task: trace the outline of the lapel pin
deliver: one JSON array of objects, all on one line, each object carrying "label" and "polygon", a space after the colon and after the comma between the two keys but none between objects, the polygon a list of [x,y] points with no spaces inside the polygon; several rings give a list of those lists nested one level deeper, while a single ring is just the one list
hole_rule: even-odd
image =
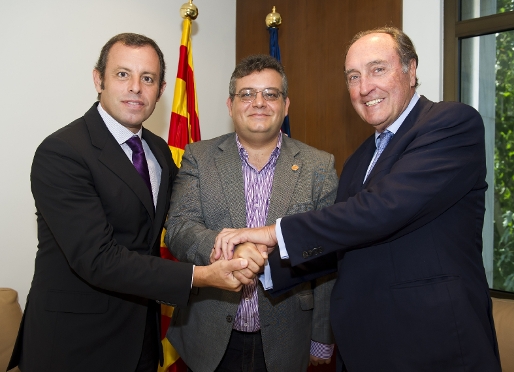
[{"label": "lapel pin", "polygon": [[293,171],[297,171],[299,168],[299,166],[295,164],[294,165],[293,164],[291,168]]}]

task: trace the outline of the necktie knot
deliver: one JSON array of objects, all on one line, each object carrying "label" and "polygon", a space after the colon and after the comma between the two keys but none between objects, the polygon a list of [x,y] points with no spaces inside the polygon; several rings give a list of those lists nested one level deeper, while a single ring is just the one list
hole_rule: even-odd
[{"label": "necktie knot", "polygon": [[380,134],[377,139],[376,146],[376,150],[366,174],[363,183],[367,178],[370,173],[378,160],[378,159],[393,136],[394,133],[388,130],[386,130]]},{"label": "necktie knot", "polygon": [[139,136],[135,135],[137,136],[132,136],[128,141],[127,139],[126,143],[131,149],[133,153],[138,154],[144,153],[142,142]]},{"label": "necktie knot", "polygon": [[145,183],[152,194],[152,189],[150,179],[148,165],[145,154],[143,148],[142,142],[139,136],[131,136],[131,138],[125,142],[132,150],[132,162],[137,171],[143,179]]},{"label": "necktie knot", "polygon": [[377,157],[382,153],[385,148],[392,137],[393,135],[393,133],[388,130],[385,130],[384,132],[379,135],[377,142],[377,151],[380,152]]}]

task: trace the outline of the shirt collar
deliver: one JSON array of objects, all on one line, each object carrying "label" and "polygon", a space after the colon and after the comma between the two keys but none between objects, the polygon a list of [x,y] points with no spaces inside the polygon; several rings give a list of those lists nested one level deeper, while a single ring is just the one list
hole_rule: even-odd
[{"label": "shirt collar", "polygon": [[[420,96],[417,92],[414,92],[414,94],[409,103],[407,107],[397,119],[389,126],[385,129],[395,134],[397,134],[396,133],[408,115],[410,113],[417,102],[419,100]],[[380,134],[379,132],[375,132],[375,142]]]},{"label": "shirt collar", "polygon": [[99,103],[97,107],[98,111],[109,131],[120,145],[124,143],[133,136],[136,135],[142,139],[142,128],[136,133],[131,132],[131,131],[122,125],[118,122],[110,115],[104,110],[100,103]]},{"label": "shirt collar", "polygon": [[[280,152],[282,141],[282,132],[280,131],[278,135],[277,142],[277,144],[275,148],[272,152],[268,161],[264,167],[262,169],[266,168],[270,162],[271,161],[276,161],[277,156]],[[248,154],[246,150],[241,143],[239,139],[239,137],[236,132],[236,142],[241,159],[243,161],[253,168],[249,162],[248,161]]]}]

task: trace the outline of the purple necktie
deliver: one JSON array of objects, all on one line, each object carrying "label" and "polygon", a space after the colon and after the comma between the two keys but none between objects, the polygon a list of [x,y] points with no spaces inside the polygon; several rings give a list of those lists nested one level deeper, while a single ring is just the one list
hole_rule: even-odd
[{"label": "purple necktie", "polygon": [[385,130],[384,132],[379,135],[377,141],[377,146],[376,144],[377,149],[373,157],[370,165],[363,181],[364,183],[368,176],[371,172],[381,154],[382,153],[392,137],[394,133],[390,132],[389,130]]},{"label": "purple necktie", "polygon": [[152,194],[152,190],[149,173],[148,166],[140,137],[136,135],[127,140],[126,143],[132,150],[132,161],[134,166],[143,179],[147,186],[150,191],[151,196]]}]

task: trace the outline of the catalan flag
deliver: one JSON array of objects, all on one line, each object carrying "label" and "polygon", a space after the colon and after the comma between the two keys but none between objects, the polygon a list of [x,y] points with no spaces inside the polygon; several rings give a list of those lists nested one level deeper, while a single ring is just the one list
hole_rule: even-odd
[{"label": "catalan flag", "polygon": [[179,168],[186,144],[201,140],[194,76],[191,36],[190,36],[192,20],[188,18],[184,19],[178,70],[175,85],[174,95],[168,140],[168,144],[172,153],[175,163]]},{"label": "catalan flag", "polygon": [[[180,167],[183,154],[186,144],[201,140],[200,135],[199,120],[194,75],[191,36],[191,30],[192,20],[189,18],[184,18],[178,68],[176,79],[168,139],[168,144],[175,164]],[[162,343],[164,355],[164,363],[162,367],[159,366],[158,372],[185,372],[187,368],[176,351],[165,336],[170,322],[173,311],[173,307],[161,305],[161,327]],[[165,245],[164,240],[165,231],[163,230],[160,253],[161,257],[169,259],[176,260],[170,253]]]}]

